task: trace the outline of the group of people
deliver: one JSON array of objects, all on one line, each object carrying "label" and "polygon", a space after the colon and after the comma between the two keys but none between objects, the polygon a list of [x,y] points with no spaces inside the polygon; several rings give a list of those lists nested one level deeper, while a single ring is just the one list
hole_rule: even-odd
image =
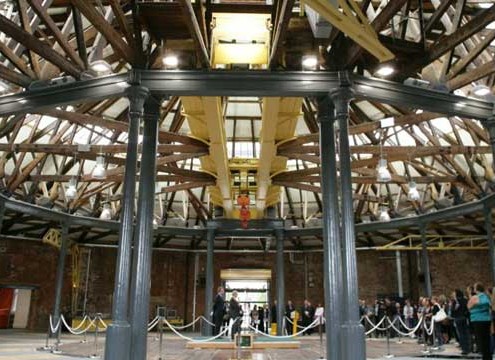
[{"label": "group of people", "polygon": [[[240,330],[244,313],[238,298],[238,292],[234,290],[231,297],[228,301],[225,298],[225,290],[221,285],[217,290],[213,305],[212,313],[213,323],[213,334],[214,336],[219,334],[223,326],[227,326],[232,323],[231,335],[232,339]],[[287,334],[292,336],[294,327],[293,323],[296,321],[299,326],[305,328],[312,324],[314,320],[318,318],[323,322],[323,308],[320,304],[315,308],[309,300],[304,300],[303,306],[298,310],[290,299],[285,307],[285,323]],[[261,332],[270,333],[270,323],[277,323],[277,303],[275,300],[271,309],[267,303],[262,306],[254,305],[249,314],[250,324],[251,326]],[[307,328],[302,335],[309,335],[313,332],[313,328]]]},{"label": "group of people", "polygon": [[[392,322],[399,316],[408,329],[413,329],[422,318],[425,323],[411,336],[418,337],[418,342],[431,345],[436,350],[441,350],[443,345],[454,339],[459,343],[461,354],[466,355],[473,351],[481,354],[483,360],[492,359],[492,354],[495,343],[494,329],[495,309],[495,291],[491,289],[486,290],[482,283],[477,283],[467,288],[465,292],[459,289],[452,292],[449,299],[444,295],[430,297],[421,297],[415,305],[408,299],[403,303],[387,298],[380,300],[376,300],[372,306],[367,306],[364,300],[360,300],[360,314],[369,318],[372,323],[378,324],[384,316],[388,317]],[[395,329],[391,328],[385,331],[378,329],[369,336],[384,336],[388,334],[392,337],[397,335]],[[363,325],[370,330],[371,324],[362,318]],[[400,321],[394,327],[401,329]],[[433,328],[431,335],[427,329]],[[402,327],[405,333],[410,331]]]}]

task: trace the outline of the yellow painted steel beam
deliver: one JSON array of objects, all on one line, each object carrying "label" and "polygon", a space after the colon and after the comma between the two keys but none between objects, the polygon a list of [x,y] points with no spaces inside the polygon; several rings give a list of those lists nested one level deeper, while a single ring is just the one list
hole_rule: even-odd
[{"label": "yellow painted steel beam", "polygon": [[[369,22],[357,11],[358,17],[354,16],[350,9],[339,1],[344,11],[340,12],[338,8],[334,7],[331,3],[326,0],[304,0],[304,3],[309,6],[334,26],[354,40],[358,44],[382,62],[394,59],[395,55],[380,42],[376,34],[369,24]],[[353,6],[353,12],[360,9]]]},{"label": "yellow painted steel beam", "polygon": [[271,176],[275,173],[286,170],[287,158],[276,155],[276,143],[294,136],[297,121],[301,113],[302,98],[263,98],[262,113],[262,124],[260,134],[260,154],[257,181],[256,207],[258,217],[262,217],[265,207],[277,202],[280,190],[280,186],[271,186]]},{"label": "yellow painted steel beam", "polygon": [[210,198],[213,203],[224,207],[226,217],[232,217],[233,205],[231,187],[231,179],[228,161],[224,121],[222,113],[221,97],[181,97],[184,115],[188,121],[190,130],[192,135],[198,138],[209,142],[210,148],[210,154],[200,158],[201,166],[202,170],[210,173],[216,175],[216,186],[209,188]]}]

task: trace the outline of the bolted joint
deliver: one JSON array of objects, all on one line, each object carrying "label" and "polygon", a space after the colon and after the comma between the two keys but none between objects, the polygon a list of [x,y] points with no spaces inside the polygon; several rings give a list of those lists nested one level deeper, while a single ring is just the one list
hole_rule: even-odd
[{"label": "bolted joint", "polygon": [[128,98],[129,102],[129,114],[137,114],[140,116],[143,112],[144,104],[149,95],[149,91],[148,88],[138,85],[132,85],[127,89],[126,94]]},{"label": "bolted joint", "polygon": [[354,98],[354,90],[349,86],[345,86],[331,91],[329,95],[333,102],[335,109],[335,115],[338,119],[338,117],[348,116],[348,110],[350,101]]}]

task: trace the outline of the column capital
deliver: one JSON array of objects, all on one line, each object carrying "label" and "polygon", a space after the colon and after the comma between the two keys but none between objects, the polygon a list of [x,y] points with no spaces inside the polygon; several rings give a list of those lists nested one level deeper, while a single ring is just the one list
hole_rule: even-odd
[{"label": "column capital", "polygon": [[349,85],[345,85],[338,88],[334,89],[329,92],[329,95],[333,102],[335,108],[335,112],[337,116],[342,115],[348,116],[348,107],[349,103],[354,97],[354,92],[353,88]]},{"label": "column capital", "polygon": [[492,116],[482,121],[482,123],[486,128],[490,130],[495,128],[495,115]]},{"label": "column capital", "polygon": [[138,85],[132,85],[126,90],[126,94],[129,100],[129,114],[142,114],[143,110],[144,104],[149,95],[149,91],[148,88]]},{"label": "column capital", "polygon": [[329,95],[325,96],[322,96],[317,99],[318,103],[318,110],[317,119],[320,123],[325,122],[333,122],[335,119],[334,113],[335,111],[334,105]]}]

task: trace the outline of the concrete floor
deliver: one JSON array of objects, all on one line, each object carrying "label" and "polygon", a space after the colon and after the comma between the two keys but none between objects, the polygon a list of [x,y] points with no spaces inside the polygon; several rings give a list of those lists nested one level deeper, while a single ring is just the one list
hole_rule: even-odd
[{"label": "concrete floor", "polygon": [[[39,333],[8,330],[0,330],[0,360],[72,360],[83,357],[88,357],[95,354],[102,356],[104,348],[104,335],[99,336],[96,348],[93,335],[88,334],[86,343],[80,343],[84,337],[62,334],[61,356],[38,350],[36,349],[45,346],[45,334]],[[234,350],[194,350],[185,348],[186,341],[178,338],[174,334],[166,333],[164,337],[162,357],[163,360],[228,360],[232,359],[253,360],[284,360],[321,359],[320,338],[316,335],[297,338],[301,343],[301,348],[297,350],[264,350],[242,351],[239,358]],[[422,352],[423,347],[411,339],[405,339],[400,345],[394,340],[390,341],[390,354],[395,355],[395,359],[406,360],[410,359],[427,358]],[[366,342],[368,359],[384,359],[387,354],[387,348],[385,339],[368,339]],[[446,345],[442,352],[433,352],[428,359],[453,358],[461,359],[459,355],[460,351],[453,345]],[[148,360],[154,360],[159,359],[159,342],[156,335],[150,333],[148,345]],[[462,359],[472,359],[477,357],[473,355]]]}]

